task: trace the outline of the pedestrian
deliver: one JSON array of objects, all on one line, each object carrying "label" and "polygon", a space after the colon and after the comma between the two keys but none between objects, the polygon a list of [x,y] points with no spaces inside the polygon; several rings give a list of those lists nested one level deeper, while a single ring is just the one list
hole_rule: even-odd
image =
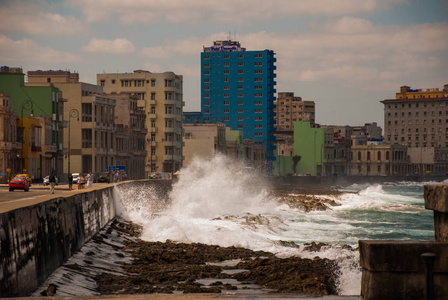
[{"label": "pedestrian", "polygon": [[73,180],[73,176],[71,173],[68,175],[68,179],[69,191],[72,191]]},{"label": "pedestrian", "polygon": [[49,177],[50,188],[51,194],[54,194],[54,191],[56,183],[56,176],[55,178],[53,171]]},{"label": "pedestrian", "polygon": [[79,191],[82,187],[82,179],[81,181],[82,177],[82,173],[80,174],[79,174],[77,179],[78,183],[78,189]]},{"label": "pedestrian", "polygon": [[120,182],[120,175],[118,171],[117,170],[114,176],[114,182],[116,183]]},{"label": "pedestrian", "polygon": [[91,171],[90,171],[88,175],[87,176],[87,185],[88,189],[90,186],[91,188],[93,183],[94,177],[94,176]]}]

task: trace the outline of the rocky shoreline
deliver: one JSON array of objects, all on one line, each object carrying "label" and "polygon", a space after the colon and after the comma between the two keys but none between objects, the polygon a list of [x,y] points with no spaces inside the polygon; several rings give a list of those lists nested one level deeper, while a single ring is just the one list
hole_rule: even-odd
[{"label": "rocky shoreline", "polygon": [[[126,275],[118,275],[105,272],[95,277],[98,287],[98,292],[103,295],[120,294],[175,293],[234,293],[238,290],[257,290],[261,293],[286,293],[324,295],[337,294],[336,287],[336,279],[337,267],[332,260],[316,257],[312,259],[305,259],[297,257],[283,258],[277,258],[274,254],[261,251],[256,251],[235,247],[224,247],[196,243],[188,244],[169,241],[163,242],[150,242],[127,239],[124,244],[124,250],[132,255],[133,259],[131,263],[123,263],[122,267]],[[138,235],[139,227],[131,223],[126,224],[116,221],[110,227],[126,235]]]},{"label": "rocky shoreline", "polygon": [[[84,259],[64,265],[63,276],[47,283],[48,289],[40,292],[44,296],[57,294],[58,284],[68,278],[78,276],[73,274],[85,274],[94,285],[87,289],[98,295],[142,294],[159,293],[218,293],[227,294],[250,293],[260,294],[271,293],[321,295],[337,295],[338,266],[334,261],[316,256],[312,259],[296,257],[280,258],[269,252],[257,251],[236,247],[224,247],[195,243],[188,244],[171,241],[161,242],[149,242],[139,239],[142,228],[138,225],[117,218],[93,238],[86,250],[81,250],[80,256]],[[330,209],[338,204],[336,200],[344,193],[334,190],[311,188],[294,188],[288,187],[272,189],[270,196],[280,202],[305,212]],[[312,243],[299,246],[291,241],[278,241],[283,247],[302,247],[302,251],[317,252],[328,245],[321,243]],[[263,222],[262,216],[248,215],[246,222],[250,224]]]}]

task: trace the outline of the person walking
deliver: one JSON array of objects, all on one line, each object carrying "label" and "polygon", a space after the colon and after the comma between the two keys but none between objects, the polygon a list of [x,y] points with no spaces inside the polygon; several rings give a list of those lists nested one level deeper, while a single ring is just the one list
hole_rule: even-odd
[{"label": "person walking", "polygon": [[88,175],[87,176],[87,186],[88,188],[92,187],[94,178],[94,176],[91,171],[90,171]]},{"label": "person walking", "polygon": [[49,177],[50,188],[51,194],[54,194],[54,191],[56,183],[56,176],[55,178],[53,171]]},{"label": "person walking", "polygon": [[71,173],[68,175],[68,179],[69,191],[72,191],[73,181],[73,176]]}]

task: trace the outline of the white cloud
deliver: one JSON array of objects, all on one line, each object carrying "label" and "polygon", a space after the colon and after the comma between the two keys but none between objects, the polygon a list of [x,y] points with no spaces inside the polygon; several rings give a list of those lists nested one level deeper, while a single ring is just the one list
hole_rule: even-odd
[{"label": "white cloud", "polygon": [[114,40],[110,40],[102,39],[92,38],[87,46],[82,47],[82,50],[86,52],[98,53],[121,54],[127,54],[135,52],[136,48],[132,42],[126,39],[118,38]]},{"label": "white cloud", "polygon": [[32,40],[30,39],[25,39],[16,41],[11,39],[5,35],[0,34],[0,45],[2,61],[6,63],[26,62],[45,63],[58,63],[79,62],[81,59],[79,55],[67,52],[58,51],[48,47],[41,46]]},{"label": "white cloud", "polygon": [[50,7],[43,1],[30,1],[20,0],[18,1],[9,1],[6,5],[4,4],[0,6],[0,27],[3,32],[23,32],[31,35],[52,36],[65,36],[80,35],[84,34],[88,31],[88,27],[79,20],[71,16],[62,16],[62,15],[50,12]]},{"label": "white cloud", "polygon": [[94,1],[88,0],[68,0],[71,5],[81,8],[88,22],[97,22],[110,20],[117,15],[121,23],[146,23],[153,24],[165,19],[173,23],[199,23],[203,21],[235,24],[279,18],[287,16],[320,15],[334,16],[361,13],[368,13],[378,10],[382,10],[401,3],[407,3],[408,0],[330,0],[262,0],[248,0],[244,1],[236,0],[221,1],[203,0],[191,0],[187,1],[171,0],[160,1],[156,0],[98,0]]}]

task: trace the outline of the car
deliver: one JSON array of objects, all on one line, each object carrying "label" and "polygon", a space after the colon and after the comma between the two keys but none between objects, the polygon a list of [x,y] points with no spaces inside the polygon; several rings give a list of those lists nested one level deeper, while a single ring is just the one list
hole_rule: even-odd
[{"label": "car", "polygon": [[28,183],[30,187],[32,185],[32,181],[28,174],[16,174],[15,177],[22,177],[27,178],[25,179],[29,182]]},{"label": "car", "polygon": [[103,173],[101,173],[97,174],[96,179],[97,177],[98,183],[109,183],[110,181],[110,174],[107,172]]},{"label": "car", "polygon": [[[46,186],[50,184],[49,179],[50,176],[46,176],[43,180],[43,185]],[[58,184],[58,179],[59,178],[55,177],[56,184]]]},{"label": "car", "polygon": [[9,191],[12,192],[17,189],[20,189],[26,191],[24,192],[28,192],[29,190],[29,183],[25,177],[23,176],[17,176],[13,178],[12,178],[9,183]]},{"label": "car", "polygon": [[78,178],[80,174],[81,173],[72,173],[73,181],[73,183],[77,183]]}]

